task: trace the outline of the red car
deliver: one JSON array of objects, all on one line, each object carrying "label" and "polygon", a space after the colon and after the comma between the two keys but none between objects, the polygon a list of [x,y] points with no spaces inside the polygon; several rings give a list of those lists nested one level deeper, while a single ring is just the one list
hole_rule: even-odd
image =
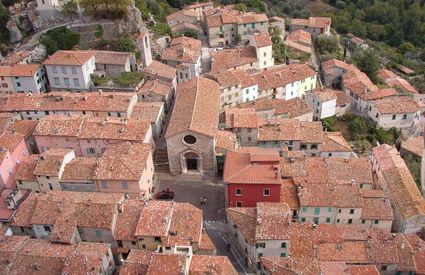
[{"label": "red car", "polygon": [[168,190],[164,190],[156,193],[155,198],[161,200],[173,200],[174,198],[174,192],[171,191],[167,189]]}]

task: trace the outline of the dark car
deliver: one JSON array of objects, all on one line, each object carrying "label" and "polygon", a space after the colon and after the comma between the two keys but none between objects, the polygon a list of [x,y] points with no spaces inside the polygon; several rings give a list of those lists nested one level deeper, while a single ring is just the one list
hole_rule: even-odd
[{"label": "dark car", "polygon": [[164,190],[160,192],[158,192],[156,193],[155,198],[161,200],[173,200],[174,198],[174,192],[173,192],[169,190]]}]

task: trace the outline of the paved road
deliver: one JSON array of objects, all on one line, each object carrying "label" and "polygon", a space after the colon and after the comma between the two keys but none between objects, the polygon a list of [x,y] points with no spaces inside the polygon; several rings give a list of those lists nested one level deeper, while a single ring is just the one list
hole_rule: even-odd
[{"label": "paved road", "polygon": [[[225,221],[225,207],[224,186],[220,184],[208,182],[178,182],[170,180],[157,180],[156,185],[158,191],[169,187],[174,193],[176,202],[188,202],[203,210],[203,215],[204,221]],[[200,205],[200,196],[206,196],[207,200],[206,204]]]},{"label": "paved road", "polygon": [[237,271],[241,274],[248,274],[249,269],[244,265],[244,262],[236,251],[234,247],[228,249],[226,237],[226,224],[221,222],[207,223],[204,222],[204,227],[207,231],[211,239],[215,245],[217,250],[217,254],[223,256],[227,256]]}]

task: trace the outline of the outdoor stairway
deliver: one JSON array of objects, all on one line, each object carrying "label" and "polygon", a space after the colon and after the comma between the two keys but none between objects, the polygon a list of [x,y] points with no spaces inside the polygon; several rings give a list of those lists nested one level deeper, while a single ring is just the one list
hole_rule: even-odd
[{"label": "outdoor stairway", "polygon": [[168,173],[170,172],[168,162],[168,153],[166,148],[157,148],[154,154],[154,158],[155,172],[158,173]]}]

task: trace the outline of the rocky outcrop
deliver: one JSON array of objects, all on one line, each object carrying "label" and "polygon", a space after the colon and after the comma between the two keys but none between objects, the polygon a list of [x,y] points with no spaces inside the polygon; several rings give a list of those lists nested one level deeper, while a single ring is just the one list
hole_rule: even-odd
[{"label": "rocky outcrop", "polygon": [[27,33],[32,31],[33,29],[32,23],[29,18],[26,14],[21,14],[23,15],[16,16],[15,20],[17,25],[19,28],[21,30]]},{"label": "rocky outcrop", "polygon": [[39,43],[31,52],[31,57],[34,62],[40,62],[44,60],[47,54],[46,48],[44,45],[40,44]]},{"label": "rocky outcrop", "polygon": [[23,36],[14,18],[10,18],[6,26],[9,31],[10,35],[10,43],[12,43],[12,44],[20,42],[22,40]]}]

